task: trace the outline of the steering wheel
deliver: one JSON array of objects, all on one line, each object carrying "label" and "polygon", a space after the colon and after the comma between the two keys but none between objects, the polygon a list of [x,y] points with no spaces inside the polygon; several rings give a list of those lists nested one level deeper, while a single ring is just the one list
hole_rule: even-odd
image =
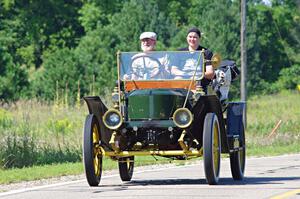
[{"label": "steering wheel", "polygon": [[[133,68],[133,65],[134,61],[140,58],[148,58],[158,64],[158,71],[154,74],[150,75],[150,78],[154,78],[160,74],[161,70],[163,67],[162,63],[156,58],[146,54],[142,53],[143,54],[139,54],[132,57],[131,68]],[[136,72],[133,72],[133,74],[137,76],[138,77],[144,78],[141,75]],[[146,68],[145,64],[144,67],[145,68]]]}]

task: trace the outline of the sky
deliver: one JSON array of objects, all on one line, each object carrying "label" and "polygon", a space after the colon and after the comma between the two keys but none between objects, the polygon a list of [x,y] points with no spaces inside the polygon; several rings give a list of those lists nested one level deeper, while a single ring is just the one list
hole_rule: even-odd
[{"label": "sky", "polygon": [[271,5],[271,0],[263,0],[263,2],[267,5]]}]

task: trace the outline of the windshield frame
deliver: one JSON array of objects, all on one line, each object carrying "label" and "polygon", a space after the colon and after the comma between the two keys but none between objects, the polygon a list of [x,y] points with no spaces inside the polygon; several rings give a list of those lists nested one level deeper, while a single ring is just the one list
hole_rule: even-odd
[{"label": "windshield frame", "polygon": [[[143,82],[164,81],[175,81],[179,80],[196,81],[203,79],[205,70],[205,64],[204,51],[192,51],[194,52],[186,51],[152,51],[148,53],[138,52],[124,52],[118,51],[117,56],[118,78],[121,81],[127,82],[128,81],[135,81],[133,82],[139,81]],[[125,79],[124,76],[128,72],[123,72],[128,70],[129,66],[127,65],[128,66],[124,68],[124,67],[123,63],[126,62],[121,60],[126,56],[127,61],[126,64],[130,63],[129,62],[128,60],[129,58],[134,59],[135,56],[139,57],[150,57],[150,55],[155,56],[167,57],[171,59],[173,58],[172,62],[187,61],[188,61],[188,59],[184,60],[186,59],[182,56],[186,56],[190,59],[192,59],[187,56],[196,56],[199,55],[197,62],[195,62],[196,59],[193,59],[196,66],[194,70],[190,70],[188,77],[190,78],[182,78],[176,79],[174,75],[174,78],[171,73],[170,77],[164,78],[157,78],[159,79],[151,78],[134,79],[128,78],[130,79]],[[196,69],[197,69],[197,73],[202,74],[196,78],[195,79],[196,73],[195,69]],[[174,67],[171,63],[168,67]],[[180,67],[185,67],[185,65],[183,66]],[[182,55],[180,58],[180,54]],[[172,70],[171,68],[170,71]]]}]

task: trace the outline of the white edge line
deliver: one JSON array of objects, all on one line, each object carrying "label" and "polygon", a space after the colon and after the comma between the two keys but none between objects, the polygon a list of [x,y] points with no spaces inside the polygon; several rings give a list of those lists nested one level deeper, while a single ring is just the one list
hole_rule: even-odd
[{"label": "white edge line", "polygon": [[[5,196],[22,193],[46,188],[50,188],[60,186],[74,184],[86,181],[86,179],[80,179],[82,180],[78,180],[66,182],[57,183],[48,185],[36,186],[37,187],[26,188],[15,190],[0,193],[0,197]],[[191,165],[183,165],[167,167],[155,169],[149,169],[135,172],[133,172],[137,174],[146,172],[157,171],[165,170],[169,169],[180,168],[185,167],[194,166],[194,164],[189,164]],[[101,179],[117,177],[120,174],[116,174],[112,175],[102,176]],[[101,187],[101,184],[98,186]]]}]

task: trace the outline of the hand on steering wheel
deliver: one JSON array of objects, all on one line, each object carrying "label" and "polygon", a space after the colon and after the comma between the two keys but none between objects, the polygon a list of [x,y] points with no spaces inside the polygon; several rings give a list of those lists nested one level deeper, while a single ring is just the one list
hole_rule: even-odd
[{"label": "hand on steering wheel", "polygon": [[[143,54],[139,54],[133,57],[132,58],[131,66],[133,69],[133,65],[134,61],[140,58],[144,59],[147,58],[153,61],[157,64],[158,64],[157,70],[154,69],[156,68],[153,68],[154,74],[150,74],[150,78],[154,78],[160,74],[161,69],[163,66],[160,61],[156,58],[146,54],[142,53]],[[138,74],[136,71],[132,73],[138,77],[142,78],[144,77],[140,75],[142,74]],[[145,63],[144,61],[144,67],[142,68],[146,69],[147,68],[145,64]],[[146,71],[143,72],[146,73]]]}]

